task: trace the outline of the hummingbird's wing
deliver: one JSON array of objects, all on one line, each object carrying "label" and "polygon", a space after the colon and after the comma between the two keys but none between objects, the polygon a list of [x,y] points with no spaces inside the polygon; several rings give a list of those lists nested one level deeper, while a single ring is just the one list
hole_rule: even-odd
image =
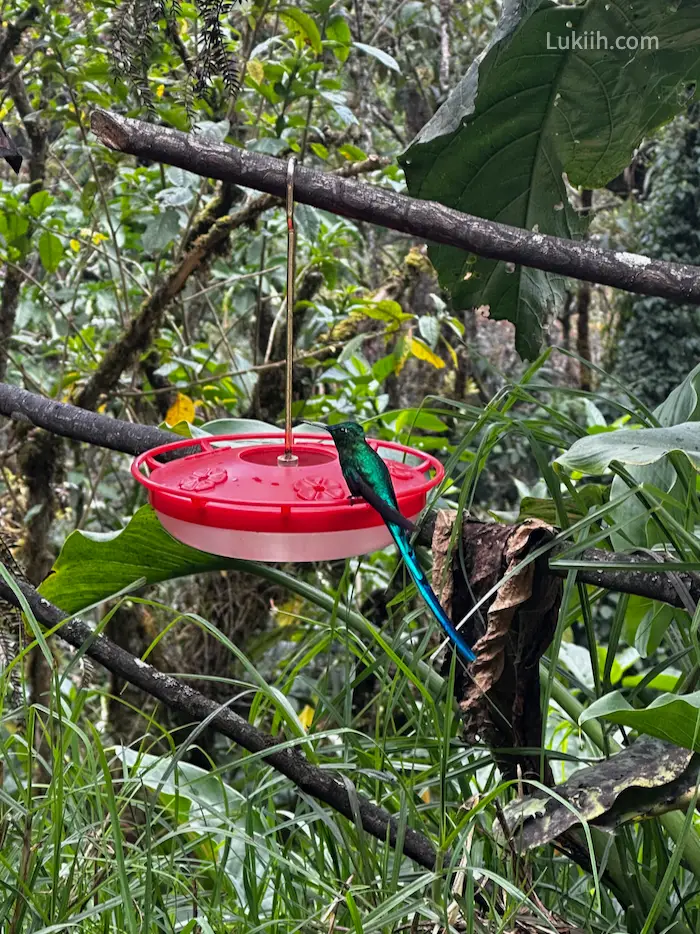
[{"label": "hummingbird's wing", "polygon": [[5,160],[18,175],[23,159],[14,142],[5,130],[0,122],[0,157],[5,159]]},{"label": "hummingbird's wing", "polygon": [[397,510],[383,500],[363,477],[358,474],[354,479],[353,485],[356,489],[358,494],[364,499],[380,514],[382,518],[387,524],[392,523],[409,532],[415,531],[415,525]]}]

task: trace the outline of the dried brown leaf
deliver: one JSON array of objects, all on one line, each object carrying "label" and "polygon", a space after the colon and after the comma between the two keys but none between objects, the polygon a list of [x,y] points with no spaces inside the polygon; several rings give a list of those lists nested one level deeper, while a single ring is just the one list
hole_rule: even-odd
[{"label": "dried brown leaf", "polygon": [[[550,643],[555,630],[561,596],[561,581],[549,574],[545,556],[518,567],[526,557],[554,535],[554,529],[540,520],[530,519],[514,527],[468,521],[463,525],[461,546],[469,580],[465,581],[458,551],[450,554],[449,545],[454,514],[442,512],[438,517],[433,540],[434,581],[453,619],[468,617],[464,631],[474,646],[477,658],[458,686],[466,736],[472,742],[482,741],[491,748],[508,777],[515,777],[519,763],[524,777],[540,775],[539,755],[513,752],[519,747],[540,747],[542,720],[539,704],[539,659]],[[494,588],[496,592],[475,612],[474,606]]]}]

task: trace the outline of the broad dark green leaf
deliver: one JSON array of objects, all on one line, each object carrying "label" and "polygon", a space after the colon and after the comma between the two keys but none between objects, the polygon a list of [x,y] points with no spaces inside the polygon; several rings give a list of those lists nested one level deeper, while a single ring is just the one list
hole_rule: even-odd
[{"label": "broad dark green leaf", "polygon": [[297,204],[295,210],[295,218],[301,234],[311,243],[315,243],[318,239],[321,226],[321,218],[318,211],[314,208],[308,205],[302,204]]},{"label": "broad dark green leaf", "polygon": [[[700,5],[687,3],[670,6],[666,0],[642,0],[622,5],[601,0],[590,0],[579,6],[507,3],[497,33],[483,56],[477,59],[443,106],[427,124],[402,158],[411,194],[527,230],[571,238],[581,237],[584,226],[568,203],[564,172],[574,186],[601,187],[624,169],[641,140],[687,105],[686,87],[700,78]],[[484,259],[475,260],[456,248],[435,246],[430,256],[458,308],[489,304],[491,318],[511,320],[516,326],[516,345],[522,357],[533,358],[540,350],[542,325],[561,297],[562,281],[538,271]],[[617,37],[650,40],[650,47],[616,48]],[[572,37],[606,37],[587,48],[571,48]]]},{"label": "broad dark green leaf", "polygon": [[358,312],[370,318],[390,322],[399,322],[412,319],[413,315],[404,313],[400,304],[393,300],[385,299],[383,300],[368,302],[353,307],[353,310]]},{"label": "broad dark green leaf", "polygon": [[427,411],[420,409],[402,409],[395,422],[395,430],[398,432],[407,429],[411,430],[416,429],[431,432],[443,432],[448,430],[448,426],[437,416]]},{"label": "broad dark green leaf", "polygon": [[335,16],[331,17],[326,27],[326,37],[334,42],[333,52],[338,60],[343,63],[346,61],[349,55],[352,39],[351,32],[345,17],[339,14]]},{"label": "broad dark green leaf", "polygon": [[288,143],[285,139],[276,137],[269,136],[263,137],[251,142],[248,148],[252,151],[273,155],[278,155],[288,149]]},{"label": "broad dark green leaf", "polygon": [[48,191],[42,190],[33,194],[29,200],[29,206],[31,211],[34,216],[38,217],[53,203],[54,199]]},{"label": "broad dark green leaf", "polygon": [[152,508],[146,505],[138,510],[124,530],[112,533],[88,533],[77,530],[68,536],[54,565],[53,572],[39,588],[42,595],[68,613],[74,613],[121,590],[133,582],[143,578],[150,584],[192,574],[228,568],[244,569],[251,563],[200,552],[177,541],[164,530]]}]

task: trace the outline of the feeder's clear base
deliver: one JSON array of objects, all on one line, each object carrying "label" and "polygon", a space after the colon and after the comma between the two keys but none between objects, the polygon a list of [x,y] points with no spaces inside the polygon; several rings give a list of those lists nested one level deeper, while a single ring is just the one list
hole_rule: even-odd
[{"label": "feeder's clear base", "polygon": [[[216,528],[190,523],[158,513],[161,524],[174,538],[201,551],[222,556],[268,563],[306,562],[327,561],[368,554],[381,549],[392,543],[391,535],[385,525],[363,529],[307,534],[266,533]],[[418,515],[409,518],[414,522]]]}]

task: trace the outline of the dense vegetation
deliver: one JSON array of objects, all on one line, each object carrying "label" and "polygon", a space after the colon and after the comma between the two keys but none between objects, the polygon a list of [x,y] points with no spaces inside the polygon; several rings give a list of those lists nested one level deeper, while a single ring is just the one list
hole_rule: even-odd
[{"label": "dense vegetation", "polygon": [[[693,932],[700,923],[700,829],[696,815],[700,659],[697,472],[700,459],[699,295],[691,271],[668,269],[667,262],[695,263],[700,175],[696,94],[700,13],[692,3],[637,2],[630,13],[596,0],[573,5],[440,0],[270,2],[86,0],[77,5],[5,3],[0,34],[0,117],[24,164],[0,170],[0,662],[0,928],[11,933],[258,931]],[[428,451],[445,465],[447,479],[431,493],[417,541],[443,601],[476,645],[478,659],[468,670],[442,642],[393,549],[333,562],[266,564],[197,552],[167,535],[130,471],[132,457],[165,437],[195,439],[281,426],[285,407],[287,219],[282,198],[252,189],[233,173],[224,182],[195,173],[193,159],[225,143],[257,158],[289,158],[339,184],[381,189],[399,215],[404,194],[518,228],[522,235],[447,215],[466,247],[387,216],[353,217],[343,199],[296,204],[294,420],[360,421],[370,436]],[[660,37],[659,49],[551,49],[545,37],[573,30]],[[91,117],[100,110],[148,123],[128,125],[150,145],[137,155]],[[158,155],[169,128],[195,138],[177,168]],[[579,246],[586,239],[597,247],[645,254],[591,254]],[[553,262],[545,234],[569,240]]]}]

